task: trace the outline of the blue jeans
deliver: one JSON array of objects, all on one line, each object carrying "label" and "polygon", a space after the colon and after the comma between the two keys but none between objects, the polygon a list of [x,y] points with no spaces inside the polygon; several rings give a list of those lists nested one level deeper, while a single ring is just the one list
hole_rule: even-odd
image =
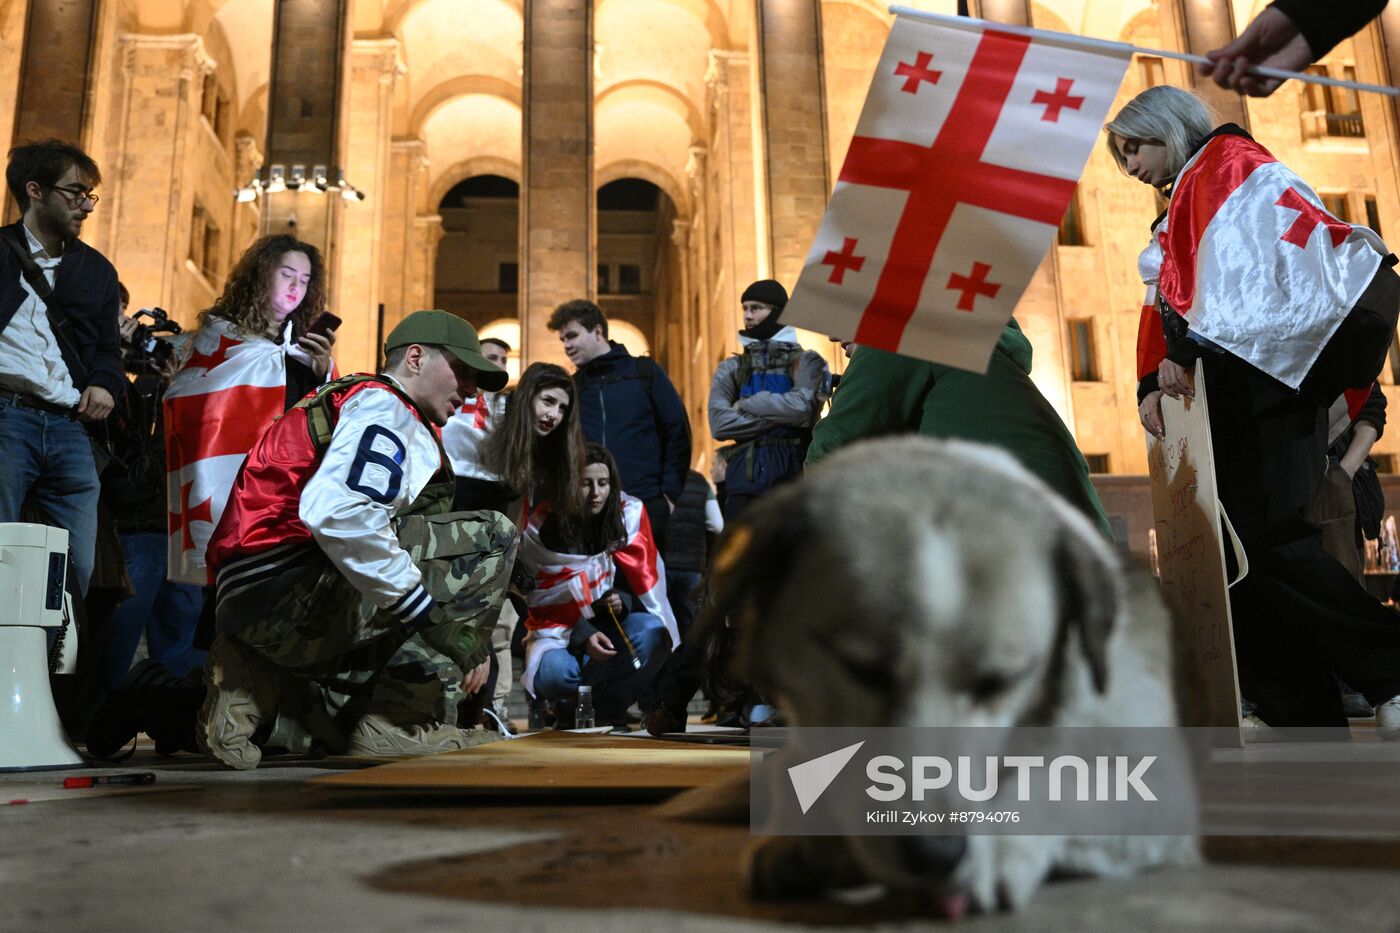
[{"label": "blue jeans", "polygon": [[46,523],[65,529],[69,534],[69,547],[78,591],[85,595],[93,571],[97,520],[97,509],[100,487],[88,434],[81,424],[64,416],[17,406],[10,399],[0,399],[0,523],[20,522],[22,504],[31,493]]},{"label": "blue jeans", "polygon": [[121,534],[121,547],[134,594],[118,604],[109,621],[107,649],[103,664],[103,678],[108,689],[118,688],[128,672],[143,631],[146,636],[149,655],[179,677],[204,664],[206,652],[191,647],[205,596],[201,586],[167,581],[167,542],[164,535],[153,532]]},{"label": "blue jeans", "polygon": [[534,680],[535,696],[553,700],[574,698],[581,683],[593,688],[595,717],[602,724],[620,719],[661,667],[670,652],[670,638],[660,618],[646,613],[633,612],[623,620],[623,627],[635,648],[641,668],[634,668],[631,659],[618,643],[615,631],[602,630],[619,650],[616,656],[605,661],[576,657],[568,650],[549,650],[542,656]]}]

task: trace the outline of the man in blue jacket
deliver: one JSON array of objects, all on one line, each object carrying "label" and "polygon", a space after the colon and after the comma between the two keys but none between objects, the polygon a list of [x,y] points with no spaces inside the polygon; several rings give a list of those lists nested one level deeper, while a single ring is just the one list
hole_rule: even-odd
[{"label": "man in blue jacket", "polygon": [[581,424],[585,437],[606,447],[617,461],[624,491],[644,502],[656,541],[665,542],[670,513],[679,497],[691,459],[691,438],[684,405],[664,370],[649,357],[632,357],[625,347],[608,339],[608,320],[597,305],[588,300],[572,300],[557,307],[547,325],[558,333],[566,354],[577,369],[574,379],[579,391]]},{"label": "man in blue jacket", "polygon": [[99,483],[91,446],[83,423],[104,420],[126,387],[118,333],[119,295],[116,271],[106,258],[77,239],[98,198],[92,189],[101,179],[96,163],[80,149],[56,140],[13,148],[6,172],[6,182],[22,213],[21,222],[0,229],[0,415],[0,447],[6,462],[0,473],[0,523],[19,521],[22,504],[31,495],[47,522],[67,530],[78,590],[85,592],[93,569]]}]

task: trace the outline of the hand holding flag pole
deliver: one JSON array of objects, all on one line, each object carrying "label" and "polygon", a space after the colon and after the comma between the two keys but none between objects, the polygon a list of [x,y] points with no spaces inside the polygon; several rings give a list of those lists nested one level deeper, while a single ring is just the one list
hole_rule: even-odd
[{"label": "hand holding flag pole", "polygon": [[628,636],[621,622],[611,608],[604,599],[603,604],[611,621],[618,631],[625,649],[631,660],[631,664],[634,670],[640,670],[642,666],[635,647]]},{"label": "hand holding flag pole", "polygon": [[[1359,91],[1376,93],[1400,98],[1400,88],[1332,78],[1327,76],[1285,70],[1250,64],[1244,73],[1283,81],[1294,80]],[[1056,33],[1018,25],[998,23],[971,17],[953,16],[928,12],[893,4],[888,10],[893,14],[927,21],[956,25],[975,25],[1007,33],[1042,37]],[[1216,62],[1204,55],[1149,48],[1123,43],[1077,36],[1076,43],[1086,47],[1097,47],[1107,51],[1129,50],[1133,53],[1174,59],[1202,65],[1214,66]]]}]

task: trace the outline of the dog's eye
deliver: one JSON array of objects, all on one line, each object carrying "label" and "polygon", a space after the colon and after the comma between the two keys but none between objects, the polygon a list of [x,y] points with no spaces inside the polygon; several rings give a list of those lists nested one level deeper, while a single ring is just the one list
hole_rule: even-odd
[{"label": "dog's eye", "polygon": [[972,681],[969,690],[972,699],[978,703],[986,702],[1004,693],[1012,681],[1005,675],[1000,673],[984,673],[979,675]]},{"label": "dog's eye", "polygon": [[885,659],[873,657],[856,657],[848,653],[835,653],[834,658],[847,673],[857,682],[867,684],[877,684],[889,682],[892,677],[889,664]]}]

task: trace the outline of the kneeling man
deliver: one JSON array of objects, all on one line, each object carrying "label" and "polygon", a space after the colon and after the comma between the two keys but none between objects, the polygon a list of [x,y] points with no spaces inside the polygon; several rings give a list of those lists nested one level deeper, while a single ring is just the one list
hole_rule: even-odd
[{"label": "kneeling man", "polygon": [[241,469],[208,551],[217,582],[216,636],[207,665],[208,689],[197,739],[221,763],[240,770],[257,767],[265,744],[300,752],[315,740],[331,750],[359,754],[423,754],[470,745],[483,737],[455,728],[456,701],[486,683],[491,628],[497,618],[516,552],[516,531],[498,512],[450,512],[454,480],[437,431],[470,394],[503,389],[508,375],[482,356],[477,336],[469,324],[444,311],[418,311],[405,318],[388,337],[383,375],[359,374],[331,382],[296,405],[264,434]]}]

